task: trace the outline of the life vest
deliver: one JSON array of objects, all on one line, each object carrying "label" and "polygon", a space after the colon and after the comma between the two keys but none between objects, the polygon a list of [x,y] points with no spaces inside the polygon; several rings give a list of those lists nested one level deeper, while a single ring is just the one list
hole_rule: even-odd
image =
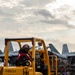
[{"label": "life vest", "polygon": [[19,53],[17,59],[19,60],[21,56],[23,56],[27,57],[28,60],[32,59],[31,58],[29,54],[25,53]]}]

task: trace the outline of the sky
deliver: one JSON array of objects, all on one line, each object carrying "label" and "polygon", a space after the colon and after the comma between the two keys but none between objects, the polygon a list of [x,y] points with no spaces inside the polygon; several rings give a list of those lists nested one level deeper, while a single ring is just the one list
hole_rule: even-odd
[{"label": "sky", "polygon": [[60,53],[61,53],[62,49],[62,45],[65,43],[68,44],[69,50],[70,51],[75,51],[75,21],[74,22],[75,18],[75,0],[0,0],[0,48],[3,52],[4,48],[4,39],[7,38],[21,38],[34,37],[43,39],[46,43],[47,47],[49,43],[51,43],[57,48]]}]

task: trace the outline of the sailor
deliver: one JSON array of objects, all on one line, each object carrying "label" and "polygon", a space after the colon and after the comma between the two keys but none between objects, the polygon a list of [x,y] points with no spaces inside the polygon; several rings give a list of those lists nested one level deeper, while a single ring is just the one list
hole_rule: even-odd
[{"label": "sailor", "polygon": [[16,66],[22,66],[20,65],[25,66],[25,61],[28,60],[32,61],[33,60],[29,53],[28,53],[30,49],[29,45],[27,44],[25,44],[19,51],[18,58],[17,56]]}]

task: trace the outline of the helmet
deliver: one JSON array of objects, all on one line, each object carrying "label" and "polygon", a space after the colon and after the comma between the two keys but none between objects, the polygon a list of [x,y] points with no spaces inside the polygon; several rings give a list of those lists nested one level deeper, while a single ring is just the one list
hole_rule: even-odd
[{"label": "helmet", "polygon": [[24,44],[26,45],[23,45],[23,49],[25,50],[29,50],[30,48],[28,44]]}]

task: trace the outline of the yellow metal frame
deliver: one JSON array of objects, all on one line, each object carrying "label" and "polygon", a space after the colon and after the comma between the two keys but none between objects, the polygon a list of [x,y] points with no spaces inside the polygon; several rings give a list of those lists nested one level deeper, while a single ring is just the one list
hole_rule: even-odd
[{"label": "yellow metal frame", "polygon": [[48,52],[46,48],[46,46],[44,40],[37,38],[6,38],[5,41],[5,58],[4,59],[5,63],[5,67],[9,68],[7,67],[9,67],[8,64],[8,60],[9,46],[9,42],[12,41],[18,42],[18,43],[21,49],[21,44],[19,43],[24,42],[32,42],[32,58],[34,58],[34,61],[32,61],[33,74],[30,75],[42,75],[39,73],[35,72],[35,50],[36,52],[35,47],[35,42],[39,42],[43,43],[44,49],[43,53],[44,51],[44,59],[43,59],[48,67],[48,75],[51,75],[51,72],[50,65]]},{"label": "yellow metal frame", "polygon": [[[48,56],[52,59],[50,60],[51,66],[51,71],[55,71],[55,75],[58,75],[58,65],[59,61],[58,63],[59,58],[55,55],[50,55]],[[55,68],[54,69],[54,67],[55,67]]]}]

